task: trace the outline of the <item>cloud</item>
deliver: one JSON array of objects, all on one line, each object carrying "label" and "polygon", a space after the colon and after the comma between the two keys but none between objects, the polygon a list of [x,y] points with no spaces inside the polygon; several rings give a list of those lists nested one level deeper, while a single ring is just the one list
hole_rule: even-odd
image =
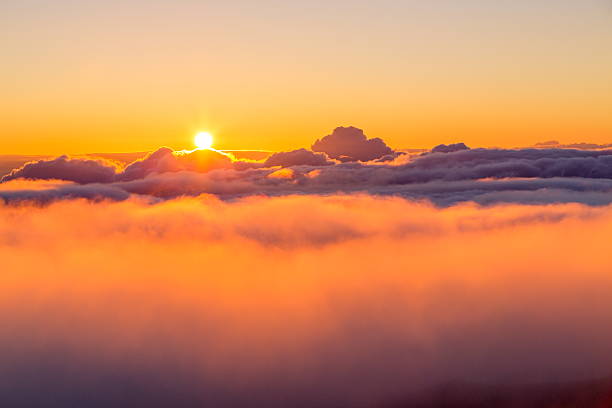
[{"label": "cloud", "polygon": [[[494,167],[492,174],[488,162],[478,159],[476,165],[468,162],[454,167],[445,161],[435,161],[422,164],[420,158],[411,164],[396,166],[359,164],[355,163],[321,167],[298,166],[279,173],[274,169],[254,168],[244,170],[228,169],[217,169],[202,173],[187,171],[163,173],[152,173],[145,178],[104,184],[73,185],[57,185],[51,184],[31,190],[27,183],[16,187],[0,189],[0,198],[9,203],[21,202],[30,200],[46,203],[52,200],[80,197],[98,200],[105,197],[115,200],[124,200],[130,195],[140,195],[156,199],[169,199],[182,196],[196,196],[203,193],[215,195],[223,199],[232,199],[253,195],[263,195],[276,196],[298,194],[324,194],[366,192],[377,195],[399,196],[416,200],[428,200],[439,206],[450,206],[459,202],[470,201],[485,205],[503,202],[522,203],[551,203],[578,202],[590,205],[606,205],[612,202],[612,179],[579,177],[537,177],[537,173],[532,177],[497,178],[483,176],[496,174]],[[506,176],[510,164],[503,166]],[[562,168],[555,170],[558,174],[564,174]],[[448,153],[444,158],[456,153]]]},{"label": "cloud", "polygon": [[184,171],[205,172],[216,169],[229,169],[240,163],[250,163],[234,159],[232,155],[214,150],[174,151],[168,147],[163,147],[131,163],[123,169],[113,162],[101,159],[78,158],[71,158],[65,155],[52,159],[46,159],[30,162],[4,176],[0,182],[4,182],[21,178],[37,180],[60,180],[71,181],[82,184],[97,183],[110,183],[114,181],[127,181],[141,179],[153,174]]},{"label": "cloud", "polygon": [[282,168],[282,169],[277,170],[269,174],[268,175],[269,178],[288,179],[292,179],[296,176],[296,172],[294,170],[286,168]]},{"label": "cloud", "polygon": [[325,154],[321,153],[316,153],[302,148],[294,151],[274,153],[264,161],[264,167],[269,167],[278,166],[287,167],[304,165],[313,166],[325,166],[334,164],[334,162],[329,160]]},{"label": "cloud", "polygon": [[382,158],[384,156],[391,155],[395,152],[387,146],[383,140],[379,138],[368,139],[362,130],[354,127],[338,127],[329,135],[315,141],[312,147],[313,151],[326,153],[329,157],[343,161],[368,161]]},{"label": "cloud", "polygon": [[450,145],[441,144],[435,147],[430,151],[433,153],[448,153],[465,150],[469,150],[469,147],[467,146],[463,143],[456,143],[454,144],[448,144]]},{"label": "cloud", "polygon": [[603,386],[611,376],[612,265],[607,247],[612,228],[612,150],[560,149],[558,145],[535,149],[469,149],[463,144],[437,146],[431,153],[399,156],[378,139],[367,139],[358,128],[340,128],[314,144],[336,153],[298,150],[273,154],[264,161],[237,160],[233,155],[211,150],[177,151],[165,147],[122,167],[109,160],[64,156],[27,163],[3,178],[0,187],[0,257],[4,271],[0,277],[0,399],[9,406],[202,406],[235,407],[419,406],[460,405],[469,397],[481,401],[492,393],[497,398],[541,407],[541,395],[560,396],[583,407],[586,392],[595,406],[607,396]]},{"label": "cloud", "polygon": [[501,149],[471,149],[440,155],[428,155],[421,157],[406,165],[402,169],[407,177],[423,180],[441,179],[450,180],[519,177],[538,177],[542,178],[561,177],[612,178],[612,151],[589,151],[554,149],[519,149],[515,150]]},{"label": "cloud", "polygon": [[162,147],[140,159],[133,162],[126,167],[121,174],[120,178],[124,180],[131,180],[143,178],[152,173],[161,173],[176,168],[176,159],[174,155],[174,151],[170,148]]},{"label": "cloud", "polygon": [[565,392],[583,392],[564,385],[606,377],[611,373],[612,261],[608,254],[608,238],[612,232],[612,208],[576,205],[532,206],[507,205],[484,208],[468,204],[442,209],[397,198],[361,195],[297,196],[222,201],[211,195],[154,203],[133,197],[121,202],[62,201],[45,206],[0,206],[0,258],[4,267],[0,279],[0,396],[6,406],[114,406],[317,407],[416,406],[417,401],[432,407],[450,382],[455,393],[477,397],[494,387],[518,388],[522,384],[557,384]]},{"label": "cloud", "polygon": [[15,180],[0,184],[0,203],[12,205],[26,203],[40,205],[48,204],[61,200],[84,199],[94,201],[121,201],[129,199],[133,194],[112,184],[100,184],[96,183],[88,184],[77,184],[60,180],[51,180],[44,182],[40,180],[32,181]]},{"label": "cloud", "polygon": [[589,150],[610,149],[612,148],[612,144],[600,144],[584,142],[566,144],[562,144],[554,139],[549,141],[541,142],[535,144],[534,147],[543,148],[557,148],[570,149]]},{"label": "cloud", "polygon": [[67,154],[54,159],[40,160],[26,163],[22,167],[15,169],[0,179],[0,183],[20,178],[31,179],[40,179],[44,180],[57,179],[77,182],[83,184],[101,182],[101,183],[113,181],[117,170],[117,166],[111,162],[100,159],[71,158]]},{"label": "cloud", "polygon": [[218,151],[209,149],[189,151],[174,151],[169,148],[163,147],[141,159],[128,165],[122,173],[117,175],[117,180],[126,181],[144,178],[150,174],[184,171],[206,172],[215,169],[223,168],[228,169],[233,167],[233,159],[231,155]]},{"label": "cloud", "polygon": [[[354,128],[337,128],[332,134],[314,143],[319,147],[332,146],[340,150],[323,153],[302,149],[271,154],[265,161],[238,160],[231,154],[213,150],[176,151],[163,147],[124,167],[99,159],[61,157],[30,162],[1,179],[3,183],[19,179],[70,181],[81,185],[49,185],[44,188],[0,189],[0,199],[7,203],[30,201],[48,203],[55,200],[76,198],[125,200],[132,195],[142,195],[154,200],[213,193],[223,199],[233,199],[251,195],[327,194],[365,192],[380,195],[393,195],[418,200],[428,200],[440,206],[447,206],[466,201],[487,205],[503,202],[514,203],[551,203],[578,202],[590,205],[606,205],[612,201],[612,150],[592,150],[545,148],[513,149],[470,149],[463,143],[436,146],[431,152],[406,154],[386,150],[384,142],[366,138],[361,130]],[[382,142],[384,147],[377,152],[378,158],[368,161],[345,161],[349,154],[359,151],[373,153]],[[339,160],[328,159],[328,153],[336,156]],[[287,171],[277,171],[279,166]]]}]

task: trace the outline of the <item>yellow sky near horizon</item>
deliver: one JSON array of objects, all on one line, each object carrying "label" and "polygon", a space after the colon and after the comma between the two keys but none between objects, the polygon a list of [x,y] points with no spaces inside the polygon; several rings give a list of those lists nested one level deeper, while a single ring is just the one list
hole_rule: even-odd
[{"label": "yellow sky near horizon", "polygon": [[213,132],[216,148],[282,150],[306,147],[338,126],[360,126],[369,137],[381,137],[393,148],[426,148],[442,143],[464,142],[471,146],[524,146],[551,139],[563,142],[612,143],[612,6],[603,0],[547,0],[504,2],[438,0],[433,2],[384,0],[377,2],[335,0],[304,3],[292,1],[155,1],[134,0],[127,2],[94,0],[76,4],[67,0],[9,0],[0,5],[0,92],[0,153],[42,154],[144,151],[165,145],[176,149],[191,148],[195,131]]}]

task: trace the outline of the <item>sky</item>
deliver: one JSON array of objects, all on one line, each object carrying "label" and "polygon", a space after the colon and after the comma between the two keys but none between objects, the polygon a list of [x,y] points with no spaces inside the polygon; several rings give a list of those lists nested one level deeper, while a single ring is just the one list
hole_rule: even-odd
[{"label": "sky", "polygon": [[605,0],[431,1],[217,1],[130,1],[4,0],[0,6],[0,137],[3,153],[40,154],[148,151],[164,145],[176,149],[191,148],[195,131],[212,131],[217,148],[281,150],[308,146],[317,138],[327,135],[337,126],[359,126],[370,137],[382,137],[394,148],[426,148],[445,142],[464,142],[471,146],[523,146],[552,139],[567,143],[581,141],[604,143],[612,142],[612,4]]},{"label": "sky", "polygon": [[[339,1],[4,0],[0,4],[0,399],[6,406],[83,407],[317,407],[563,406],[600,407],[612,400],[612,259],[609,255],[612,211],[612,2],[601,0],[469,0]],[[211,149],[205,131],[215,136]]]}]

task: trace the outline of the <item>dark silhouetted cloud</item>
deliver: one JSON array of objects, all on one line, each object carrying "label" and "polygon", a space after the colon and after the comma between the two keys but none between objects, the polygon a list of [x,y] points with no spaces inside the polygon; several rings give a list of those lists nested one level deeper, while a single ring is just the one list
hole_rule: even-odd
[{"label": "dark silhouetted cloud", "polygon": [[312,147],[313,151],[326,153],[329,157],[343,161],[369,161],[381,158],[394,153],[392,149],[386,145],[382,139],[378,138],[368,139],[362,130],[354,127],[338,127],[329,135],[315,141]]},{"label": "dark silhouetted cloud", "polygon": [[570,149],[591,150],[608,149],[612,149],[612,144],[598,144],[594,143],[582,142],[566,144],[562,144],[554,139],[549,141],[541,142],[535,144],[534,147],[543,148],[559,148]]},{"label": "dark silhouetted cloud", "polygon": [[467,146],[463,143],[456,143],[454,144],[448,144],[450,145],[441,144],[435,147],[430,151],[433,153],[449,153],[464,150],[469,150],[469,147]]},{"label": "dark silhouetted cloud", "polygon": [[0,179],[0,183],[20,178],[45,180],[56,179],[71,181],[83,184],[92,183],[105,183],[113,181],[118,167],[111,162],[100,159],[70,158],[67,154],[54,159],[40,160],[26,163],[22,167],[15,169]]},{"label": "dark silhouetted cloud", "polygon": [[324,153],[317,153],[302,148],[297,150],[286,152],[281,152],[273,154],[264,162],[264,166],[268,167],[279,166],[286,167],[306,165],[313,166],[325,166],[334,164],[334,162],[329,160]]}]

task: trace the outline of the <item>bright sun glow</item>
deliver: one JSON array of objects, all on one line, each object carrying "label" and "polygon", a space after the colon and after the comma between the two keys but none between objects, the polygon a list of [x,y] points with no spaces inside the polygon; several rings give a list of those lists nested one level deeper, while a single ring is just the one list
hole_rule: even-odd
[{"label": "bright sun glow", "polygon": [[198,149],[209,149],[212,147],[213,141],[213,137],[211,133],[207,132],[199,132],[195,135],[194,142]]}]

